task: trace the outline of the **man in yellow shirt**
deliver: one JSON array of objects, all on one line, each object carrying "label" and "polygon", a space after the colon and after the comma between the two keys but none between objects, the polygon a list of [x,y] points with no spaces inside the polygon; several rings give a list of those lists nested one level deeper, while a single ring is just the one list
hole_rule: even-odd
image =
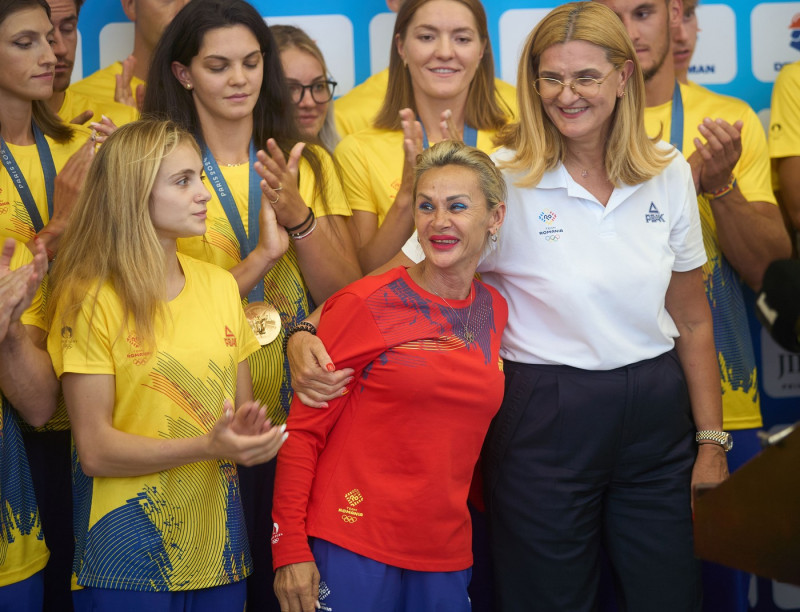
[{"label": "man in yellow shirt", "polygon": [[54,28],[54,43],[53,50],[57,59],[53,84],[53,95],[48,102],[50,108],[67,123],[84,124],[91,119],[100,122],[102,115],[110,118],[118,127],[138,118],[138,111],[131,107],[114,101],[88,97],[78,93],[69,87],[75,60],[78,40],[77,31],[78,17],[83,0],[49,0],[52,21]]},{"label": "man in yellow shirt", "polygon": [[163,31],[177,13],[190,0],[121,0],[123,10],[130,21],[134,22],[134,47],[130,56],[123,62],[116,62],[96,72],[73,85],[71,89],[75,92],[95,99],[116,101],[139,108],[144,96],[144,85],[153,51]]},{"label": "man in yellow shirt", "polygon": [[[708,263],[703,267],[706,292],[712,314],[722,388],[724,429],[733,430],[734,446],[727,458],[731,472],[761,449],[754,431],[762,425],[759,401],[755,356],[750,338],[741,282],[758,291],[767,266],[774,260],[790,256],[791,248],[771,186],[766,138],[756,113],[744,101],[715,93],[694,83],[678,84],[672,47],[672,28],[680,28],[684,12],[683,0],[598,0],[613,10],[623,22],[634,45],[644,74],[646,99],[645,124],[651,137],[659,134],[679,149],[692,166]],[[705,583],[707,609],[738,611],[747,605],[744,573],[730,571],[731,575],[713,584]]]}]

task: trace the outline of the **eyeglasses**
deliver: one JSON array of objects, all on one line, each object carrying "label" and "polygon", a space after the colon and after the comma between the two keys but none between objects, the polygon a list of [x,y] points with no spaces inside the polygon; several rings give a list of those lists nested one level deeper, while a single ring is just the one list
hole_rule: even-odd
[{"label": "eyeglasses", "polygon": [[599,79],[591,77],[579,77],[569,82],[563,82],[557,79],[541,77],[534,80],[533,84],[534,88],[541,98],[547,100],[557,98],[561,93],[565,86],[569,86],[573,93],[582,98],[591,98],[598,95],[601,85],[616,69],[613,70]]},{"label": "eyeglasses", "polygon": [[308,90],[313,101],[318,104],[326,103],[332,99],[337,82],[329,79],[324,81],[318,81],[314,82],[309,85],[303,85],[297,82],[289,82],[288,87],[290,93],[291,99],[295,104],[299,104],[304,98],[306,90]]}]

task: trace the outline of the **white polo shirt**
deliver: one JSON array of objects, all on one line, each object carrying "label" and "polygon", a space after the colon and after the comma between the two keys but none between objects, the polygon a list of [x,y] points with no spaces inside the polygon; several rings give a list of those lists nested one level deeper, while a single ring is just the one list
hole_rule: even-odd
[{"label": "white polo shirt", "polygon": [[[513,186],[514,177],[506,174],[508,185],[507,214],[496,245],[477,267],[484,281],[497,288],[509,304],[509,321],[502,340],[501,357],[522,363],[567,365],[588,370],[608,370],[660,355],[671,349],[679,332],[663,305],[672,271],[683,272],[698,268],[706,261],[694,187],[688,163],[678,154],[660,175],[640,185],[616,188],[605,207],[571,178],[563,165],[545,174],[537,187],[524,189]],[[417,244],[415,235],[403,249],[410,258],[419,260],[420,248],[415,255],[408,247]],[[494,154],[496,161],[512,154],[507,149]]]}]

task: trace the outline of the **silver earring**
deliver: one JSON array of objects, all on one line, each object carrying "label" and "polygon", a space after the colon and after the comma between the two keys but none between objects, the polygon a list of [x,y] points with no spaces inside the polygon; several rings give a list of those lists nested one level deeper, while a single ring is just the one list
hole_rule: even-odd
[{"label": "silver earring", "polygon": [[491,233],[490,236],[490,240],[495,243],[497,242],[498,238],[498,237],[496,233]]}]

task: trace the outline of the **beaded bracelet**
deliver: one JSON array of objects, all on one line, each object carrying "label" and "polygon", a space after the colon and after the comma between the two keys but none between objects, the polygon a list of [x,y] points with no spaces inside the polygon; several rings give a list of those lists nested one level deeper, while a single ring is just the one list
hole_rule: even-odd
[{"label": "beaded bracelet", "polygon": [[312,335],[316,335],[316,329],[314,325],[307,321],[302,321],[289,328],[285,333],[283,340],[283,352],[286,354],[289,338],[294,334],[301,331],[305,331],[311,333]]},{"label": "beaded bracelet", "polygon": [[291,233],[296,232],[302,228],[307,225],[314,216],[313,210],[309,206],[308,209],[309,213],[302,223],[298,224],[297,226],[286,228],[286,231],[291,234]]},{"label": "beaded bracelet", "polygon": [[735,177],[731,177],[731,180],[727,184],[720,188],[716,190],[708,192],[703,192],[703,196],[707,198],[705,199],[712,200],[717,199],[722,197],[733,191],[736,187],[737,181]]}]

